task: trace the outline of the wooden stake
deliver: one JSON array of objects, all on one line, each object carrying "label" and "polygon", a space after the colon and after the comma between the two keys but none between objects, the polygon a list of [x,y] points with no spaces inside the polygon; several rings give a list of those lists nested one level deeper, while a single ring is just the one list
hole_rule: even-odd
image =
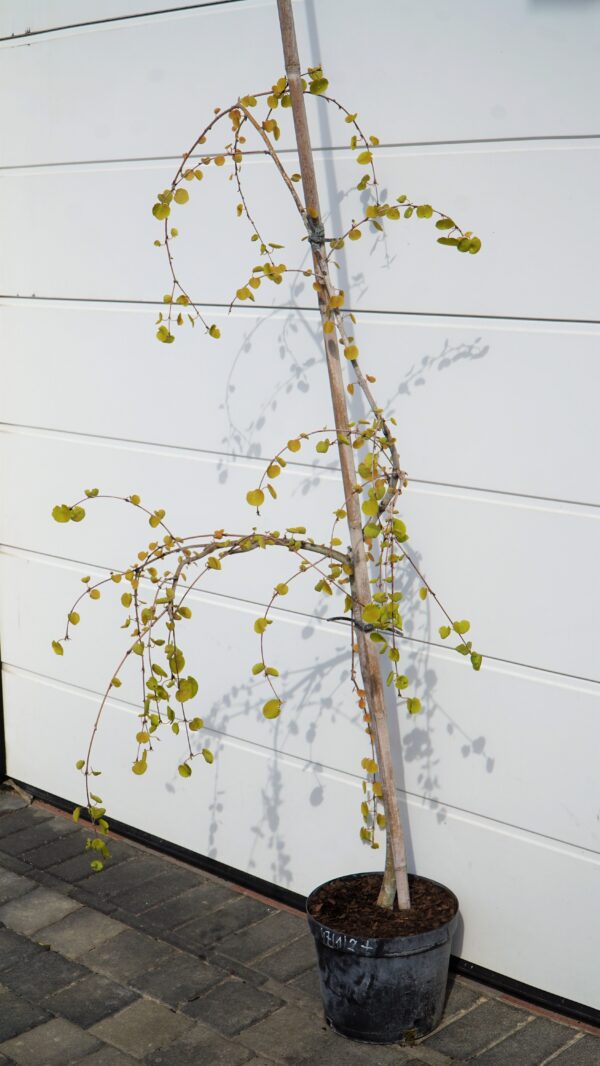
[{"label": "wooden stake", "polygon": [[[392,908],[397,893],[399,909],[410,908],[404,833],[399,813],[385,702],[385,694],[380,667],[380,657],[368,635],[357,626],[355,630],[361,672],[374,735],[386,823],[386,867],[378,902],[381,906]],[[318,296],[322,325],[330,319],[328,300],[335,290],[329,273],[314,164],[306,115],[291,0],[277,0],[286,72],[289,87],[306,212],[304,218],[312,250],[315,278],[320,283]],[[357,480],[353,448],[338,441],[339,452],[353,563],[351,587],[354,604],[353,613],[356,620],[361,621],[363,607],[371,602],[371,589],[362,531],[362,518],[358,494],[354,491]],[[349,420],[337,332],[323,333],[332,403],[337,433],[349,439]]]}]

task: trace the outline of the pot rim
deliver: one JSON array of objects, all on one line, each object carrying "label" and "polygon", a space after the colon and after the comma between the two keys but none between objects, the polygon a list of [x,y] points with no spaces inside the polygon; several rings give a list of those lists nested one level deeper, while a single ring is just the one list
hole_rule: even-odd
[{"label": "pot rim", "polygon": [[[375,946],[374,955],[384,954],[389,955],[394,954],[397,947],[399,954],[411,954],[413,950],[417,952],[434,947],[452,936],[458,919],[459,903],[455,894],[445,885],[430,878],[415,874],[409,874],[409,879],[424,881],[441,888],[454,900],[455,906],[454,913],[448,921],[431,929],[408,935],[357,937],[359,941],[373,942]],[[348,936],[322,922],[311,914],[310,907],[312,900],[320,890],[335,882],[356,880],[363,877],[375,875],[382,876],[382,871],[363,871],[354,874],[338,875],[315,887],[306,899],[306,910],[308,921],[313,933],[325,931],[329,934]],[[319,939],[326,945],[329,938],[320,935]]]}]

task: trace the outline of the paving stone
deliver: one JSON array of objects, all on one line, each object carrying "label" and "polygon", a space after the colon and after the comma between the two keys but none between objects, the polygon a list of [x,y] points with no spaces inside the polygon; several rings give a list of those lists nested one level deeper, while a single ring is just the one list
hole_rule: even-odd
[{"label": "paving stone", "polygon": [[219,944],[214,948],[210,948],[206,953],[206,960],[221,969],[228,975],[238,977],[258,987],[265,984],[269,979],[267,975],[230,957],[223,954],[218,950]]},{"label": "paving stone", "polygon": [[0,1044],[5,1041],[22,1033],[50,1019],[50,1015],[42,1009],[15,995],[11,990],[0,990]]},{"label": "paving stone", "polygon": [[126,928],[120,923],[105,915],[78,905],[78,909],[60,920],[35,932],[35,939],[40,943],[47,944],[53,949],[70,958],[77,958],[120,933]]},{"label": "paving stone", "polygon": [[75,884],[71,886],[71,896],[85,906],[108,915],[117,915],[116,920],[124,920],[121,916],[126,913],[119,910],[112,901],[104,897],[95,897]]},{"label": "paving stone", "polygon": [[250,897],[240,895],[237,899],[175,930],[171,938],[171,942],[179,944],[187,950],[197,950],[201,952],[211,944],[221,940],[225,937],[273,913],[274,909],[269,907]]},{"label": "paving stone", "polygon": [[209,910],[238,899],[240,895],[224,885],[218,883],[199,880],[194,887],[147,910],[144,914],[144,919],[149,927],[157,928],[163,931],[173,929],[196,918],[201,917]]},{"label": "paving stone", "polygon": [[306,923],[301,918],[282,911],[270,913],[264,920],[222,940],[219,946],[219,950],[243,962],[249,962],[266,953],[278,946],[300,936],[306,930]]},{"label": "paving stone", "polygon": [[472,1008],[482,996],[482,992],[474,990],[455,976],[451,976],[449,980],[446,995],[446,999],[444,1009],[444,1017],[449,1017],[460,1012]]},{"label": "paving stone", "polygon": [[321,988],[317,967],[315,966],[291,981],[291,985],[296,988],[300,989],[303,993],[320,1002],[322,1001]]},{"label": "paving stone", "polygon": [[200,916],[207,909],[205,886],[200,884],[147,909],[140,916],[140,928],[145,928],[152,932],[160,933],[174,928]]},{"label": "paving stone", "polygon": [[202,1066],[241,1066],[252,1058],[248,1049],[221,1036],[204,1026],[196,1024],[180,1039],[169,1047],[160,1049],[147,1059],[149,1066]]},{"label": "paving stone", "polygon": [[21,855],[22,859],[40,870],[46,869],[73,857],[84,853],[86,836],[81,830],[64,835],[57,839],[37,846],[33,846],[31,850],[24,851]]},{"label": "paving stone", "polygon": [[139,1060],[135,1059],[113,1047],[106,1045],[83,1059],[77,1060],[77,1066],[112,1066],[138,1066]]},{"label": "paving stone", "polygon": [[88,1028],[108,1016],[119,1011],[139,998],[135,992],[101,975],[95,973],[84,977],[80,980],[46,998],[43,1002],[45,1008],[64,1017],[83,1028]]},{"label": "paving stone", "polygon": [[0,869],[0,905],[2,905],[10,900],[15,899],[25,894],[35,888],[35,883],[27,878],[4,869]]},{"label": "paving stone", "polygon": [[168,959],[152,970],[145,970],[130,978],[131,984],[139,990],[174,1007],[187,1003],[225,978],[226,974],[215,967],[186,954],[179,953],[175,958]]},{"label": "paving stone", "polygon": [[274,1060],[272,1059],[267,1059],[263,1057],[254,1057],[248,1062],[248,1066],[273,1066]]},{"label": "paving stone", "polygon": [[0,907],[0,920],[9,928],[15,931],[30,935],[39,929],[60,919],[81,905],[64,895],[43,887],[38,887],[17,899],[12,900]]},{"label": "paving stone", "polygon": [[283,1001],[275,996],[250,984],[231,977],[206,994],[196,999],[182,1008],[189,1016],[208,1024],[226,1036],[232,1036],[270,1014],[275,1010],[283,1006]]},{"label": "paving stone", "polygon": [[28,866],[28,878],[32,880],[36,884],[60,893],[64,895],[72,896],[73,890],[73,886],[57,878],[46,870],[39,870],[34,867]]},{"label": "paving stone", "polygon": [[74,833],[78,836],[78,831],[75,824],[65,818],[52,817],[37,824],[0,838],[0,851],[17,856],[22,857],[24,853],[36,848]]},{"label": "paving stone", "polygon": [[350,1041],[336,1034],[320,1019],[316,1019],[314,1015],[287,1005],[240,1033],[235,1041],[252,1049],[256,1054],[290,1066],[340,1066],[341,1061],[347,1066],[386,1066],[394,1064],[404,1066],[414,1058],[409,1052],[397,1047],[388,1047],[371,1044],[365,1045]]},{"label": "paving stone", "polygon": [[0,837],[4,837],[42,822],[48,820],[52,817],[52,813],[32,806],[26,807],[4,815],[0,819]]},{"label": "paving stone", "polygon": [[494,1046],[476,1056],[473,1062],[480,1066],[536,1066],[567,1043],[573,1036],[573,1030],[543,1017],[537,1017],[527,1023],[515,1033]]},{"label": "paving stone", "polygon": [[283,946],[255,963],[256,967],[274,979],[285,983],[309,969],[314,969],[316,962],[316,952],[313,938],[309,935],[305,935],[289,944]]},{"label": "paving stone", "polygon": [[228,902],[232,902],[240,897],[241,893],[226,883],[208,878],[199,881],[197,887],[199,892],[201,892],[203,901],[208,908],[214,909]]},{"label": "paving stone", "polygon": [[270,1059],[270,1061],[263,1057],[258,1058],[254,1057],[248,1061],[248,1066],[273,1066],[274,1060]]},{"label": "paving stone", "polygon": [[132,888],[111,895],[112,900],[120,907],[135,914],[140,913],[155,905],[174,898],[180,893],[195,886],[198,879],[195,874],[177,866],[165,863],[162,871],[159,875]]},{"label": "paving stone", "polygon": [[[83,851],[78,855],[55,864],[48,868],[49,872],[67,882],[74,884],[85,883],[87,887],[89,882],[99,877],[105,876],[107,871],[97,875],[92,875],[90,864],[93,858],[88,851]],[[109,869],[112,869],[131,858],[134,853],[132,849],[118,841],[109,840],[108,844],[111,854],[110,865]],[[92,895],[97,899],[97,891]]]},{"label": "paving stone", "polygon": [[22,797],[11,789],[7,788],[0,788],[0,816],[29,806],[30,802]]},{"label": "paving stone", "polygon": [[552,1066],[595,1066],[600,1066],[600,1038],[586,1035],[578,1040],[552,1060]]},{"label": "paving stone", "polygon": [[65,1020],[56,1018],[3,1044],[0,1049],[20,1066],[69,1066],[99,1046],[99,1041],[92,1036]]},{"label": "paving stone", "polygon": [[124,983],[146,970],[161,965],[174,958],[179,957],[180,953],[168,945],[157,941],[152,938],[133,930],[128,929],[82,956],[80,961],[91,969]]},{"label": "paving stone", "polygon": [[33,943],[27,938],[7,929],[0,929],[0,981],[1,979],[1,971],[10,969],[18,963],[23,962],[36,956],[40,956],[45,953],[44,949]]},{"label": "paving stone", "polygon": [[94,896],[111,898],[142,885],[163,871],[164,865],[161,860],[146,856],[140,854],[116,865],[110,864],[99,874],[92,874],[79,886]]},{"label": "paving stone", "polygon": [[494,1041],[506,1036],[523,1021],[523,1012],[492,998],[425,1039],[424,1046],[452,1057],[460,1059],[475,1055]]},{"label": "paving stone", "polygon": [[117,1014],[95,1025],[91,1031],[102,1040],[113,1045],[137,1059],[143,1058],[159,1048],[173,1043],[185,1030],[193,1025],[192,1021],[181,1014],[177,1014],[161,1004],[144,999],[140,999]]},{"label": "paving stone", "polygon": [[21,859],[6,853],[0,853],[0,859],[2,868],[11,872],[28,877],[32,877],[32,867],[28,864],[22,861]]},{"label": "paving stone", "polygon": [[86,971],[82,966],[70,961],[51,951],[41,951],[37,956],[23,961],[2,973],[2,983],[16,993],[35,1003],[39,1003],[44,997],[66,986],[84,975]]}]

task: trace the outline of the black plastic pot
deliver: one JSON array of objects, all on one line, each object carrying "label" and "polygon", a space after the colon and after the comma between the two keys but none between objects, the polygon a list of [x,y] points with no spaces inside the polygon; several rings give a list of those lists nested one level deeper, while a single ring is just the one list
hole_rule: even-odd
[{"label": "black plastic pot", "polygon": [[[451,940],[458,918],[458,900],[449,890],[444,889],[456,903],[455,914],[449,922],[430,931],[409,936],[388,938],[353,936],[330,929],[311,916],[311,902],[318,892],[319,887],[307,899],[308,922],[316,943],[322,994],[326,1020],[335,1031],[349,1038],[376,1043],[410,1042],[431,1032],[439,1023],[443,1011],[449,964]],[[348,881],[367,875],[355,874],[342,879]]]}]

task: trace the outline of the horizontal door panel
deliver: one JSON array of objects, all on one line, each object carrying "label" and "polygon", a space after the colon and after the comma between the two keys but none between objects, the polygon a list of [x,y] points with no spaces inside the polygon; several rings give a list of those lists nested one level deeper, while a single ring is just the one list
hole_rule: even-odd
[{"label": "horizontal door panel", "polygon": [[[592,813],[597,805],[597,752],[600,741],[600,686],[571,682],[537,671],[503,667],[488,660],[478,676],[459,657],[409,641],[400,642],[402,670],[411,679],[408,694],[420,697],[424,711],[414,719],[389,695],[390,724],[398,781],[406,791],[435,805],[442,820],[455,808],[583,848],[600,851],[600,827]],[[193,618],[179,627],[178,642],[186,657],[186,669],[199,680],[199,695],[186,709],[190,718],[200,714],[210,731],[339,772],[361,777],[361,761],[371,750],[351,684],[348,639],[342,628],[276,610],[265,643],[265,659],[281,671],[274,684],[284,707],[277,721],[266,721],[261,712],[264,702],[274,696],[263,677],[252,677],[250,666],[260,658],[260,643],[252,627],[258,612],[252,605],[222,597],[193,594],[187,601]],[[4,664],[96,693],[96,705],[132,640],[120,627],[127,614],[119,603],[121,589],[107,590],[105,603],[81,611],[82,623],[72,630],[64,658],[56,658],[49,645],[52,638],[62,633],[65,610],[80,591],[78,568],[22,555],[0,555],[4,602],[1,619]],[[119,675],[123,685],[112,694],[131,724],[129,742],[118,756],[125,765],[133,757],[138,719],[129,713],[140,708],[140,660],[133,655]],[[564,714],[568,705],[570,735],[587,739],[574,745],[573,758],[564,761]],[[181,760],[187,751],[183,732],[176,746]],[[160,744],[151,766],[166,756]],[[158,649],[154,660],[167,666]]]},{"label": "horizontal door panel", "polygon": [[[144,777],[134,779],[128,768],[114,768],[96,781],[104,798],[110,795],[113,816],[131,825],[303,894],[327,879],[353,870],[382,868],[383,854],[361,849],[356,830],[356,806],[360,798],[358,780],[225,738],[211,743],[218,756],[210,767],[203,764],[184,782],[167,757]],[[409,867],[450,885],[460,899],[462,922],[453,944],[453,952],[479,965],[560,996],[596,1007],[600,994],[596,939],[589,934],[600,883],[600,866],[594,858],[578,850],[451,810],[443,821],[434,805],[401,796],[401,807],[409,827]],[[8,774],[75,802],[82,800],[81,780],[72,763],[81,750],[94,713],[94,700],[60,686],[31,681],[6,669],[5,678]],[[99,759],[108,765],[115,744],[130,726],[118,708],[111,710],[110,720],[101,740]],[[555,965],[548,967],[547,943],[552,942]],[[573,942],[578,944],[577,967],[571,966]]]},{"label": "horizontal door panel", "polygon": [[[182,330],[168,356],[173,375],[184,384],[170,413],[160,401],[161,381],[165,371],[164,347],[154,339],[154,312],[149,308],[57,305],[26,301],[0,309],[8,387],[0,397],[0,421],[265,459],[277,453],[291,435],[331,424],[331,407],[323,358],[321,332],[316,312],[289,311],[267,314],[239,309],[229,317],[218,311],[213,315],[223,335],[218,345],[195,331]],[[557,328],[546,325],[407,318],[363,316],[359,326],[363,369],[377,375],[376,398],[397,419],[401,459],[411,479],[600,505],[600,473],[596,459],[600,446],[596,398],[600,389],[599,327]],[[312,465],[319,457],[310,444],[295,458]],[[126,384],[135,380],[135,394]]]},{"label": "horizontal door panel", "polygon": [[[437,247],[433,220],[412,219],[389,222],[385,234],[367,233],[360,241],[349,242],[348,262],[340,255],[339,282],[350,306],[364,310],[580,320],[597,320],[597,298],[592,250],[600,240],[600,218],[587,210],[599,180],[600,150],[588,141],[528,147],[381,150],[377,168],[383,196],[392,199],[404,193],[454,215],[463,228],[475,230],[485,242],[479,256],[457,254],[456,249]],[[163,250],[152,246],[162,229],[150,213],[154,197],[170,182],[175,166],[156,163],[6,172],[4,202],[12,204],[5,223],[6,242],[16,251],[0,265],[0,290],[6,295],[158,301],[171,290]],[[214,168],[201,183],[194,182],[189,204],[174,207],[170,221],[183,229],[174,246],[177,274],[195,301],[228,305],[239,285],[245,285],[257,259],[244,220],[236,217],[237,194],[224,168]],[[301,221],[271,163],[255,156],[244,168],[245,193],[266,239],[286,246],[276,257],[294,270],[308,265]],[[317,156],[328,234],[342,233],[365,208],[354,195],[345,203],[361,172],[350,152]],[[292,272],[280,286],[264,281],[256,296],[259,303],[313,307],[314,294],[310,280]],[[555,228],[550,224],[564,187],[579,189],[569,213],[569,240],[557,249]]]},{"label": "horizontal door panel", "polygon": [[[595,607],[600,581],[597,546],[599,516],[596,509],[536,503],[496,495],[413,485],[402,508],[411,538],[408,546],[453,617],[470,619],[475,647],[486,655],[597,680],[598,619]],[[163,506],[177,536],[220,528],[244,534],[258,521],[264,530],[303,524],[316,540],[329,537],[332,512],[341,502],[337,472],[311,472],[289,467],[278,481],[279,500],[265,503],[259,520],[244,499],[246,491],[256,485],[263,467],[251,460],[227,461],[200,454],[87,441],[13,430],[2,434],[4,453],[4,498],[11,501],[4,522],[3,541],[9,545],[117,569],[129,566],[152,535],[143,516],[118,501],[91,501],[85,522],[62,526],[49,517],[56,502],[74,503],[85,485],[124,496],[137,492],[152,508]],[[222,570],[203,577],[201,588],[266,603],[275,584],[292,576],[297,563],[274,547],[249,557],[226,560]],[[438,641],[439,611],[417,597],[419,582],[406,562],[401,585],[406,598],[404,631],[414,638]],[[292,610],[315,612],[312,576],[306,574],[290,596]],[[340,614],[335,598],[318,609]],[[574,558],[585,577],[583,584],[572,571]],[[35,486],[35,492],[23,494],[22,485]]]},{"label": "horizontal door panel", "polygon": [[[466,0],[450,14],[445,0],[436,0],[416,10],[407,0],[379,2],[372,25],[366,25],[361,0],[331,0],[325,5],[308,0],[294,5],[302,67],[323,63],[333,95],[358,116],[368,135],[375,133],[387,144],[598,135],[600,78],[594,46],[600,32],[600,17],[595,7],[533,9],[525,0],[513,0],[503,6],[502,19],[492,19],[485,5]],[[282,72],[282,57],[275,3],[246,0],[233,4],[210,4],[191,10],[115,22],[30,39],[27,47],[4,46],[2,78],[7,88],[19,84],[15,105],[4,114],[3,165],[51,163],[75,160],[179,156],[200,132],[199,121],[241,94],[268,89]],[[27,2],[2,15],[0,33],[23,32],[152,11],[156,4],[33,4]],[[335,108],[310,100],[313,144],[326,147],[348,143],[350,131]],[[293,144],[289,113],[284,113],[282,147]],[[232,41],[252,40],[252,48],[232,48]],[[39,85],[45,87],[46,107],[39,107]],[[357,78],[358,66],[370,75]]]},{"label": "horizontal door panel", "polygon": [[[181,0],[20,0],[18,6],[6,5],[0,12],[0,36],[8,38],[12,35],[48,33],[62,30],[66,27],[80,26],[100,20],[139,18],[153,12],[161,12],[186,6]],[[229,0],[198,0],[196,6],[200,8],[222,3]],[[240,0],[241,4],[249,0]]]}]

